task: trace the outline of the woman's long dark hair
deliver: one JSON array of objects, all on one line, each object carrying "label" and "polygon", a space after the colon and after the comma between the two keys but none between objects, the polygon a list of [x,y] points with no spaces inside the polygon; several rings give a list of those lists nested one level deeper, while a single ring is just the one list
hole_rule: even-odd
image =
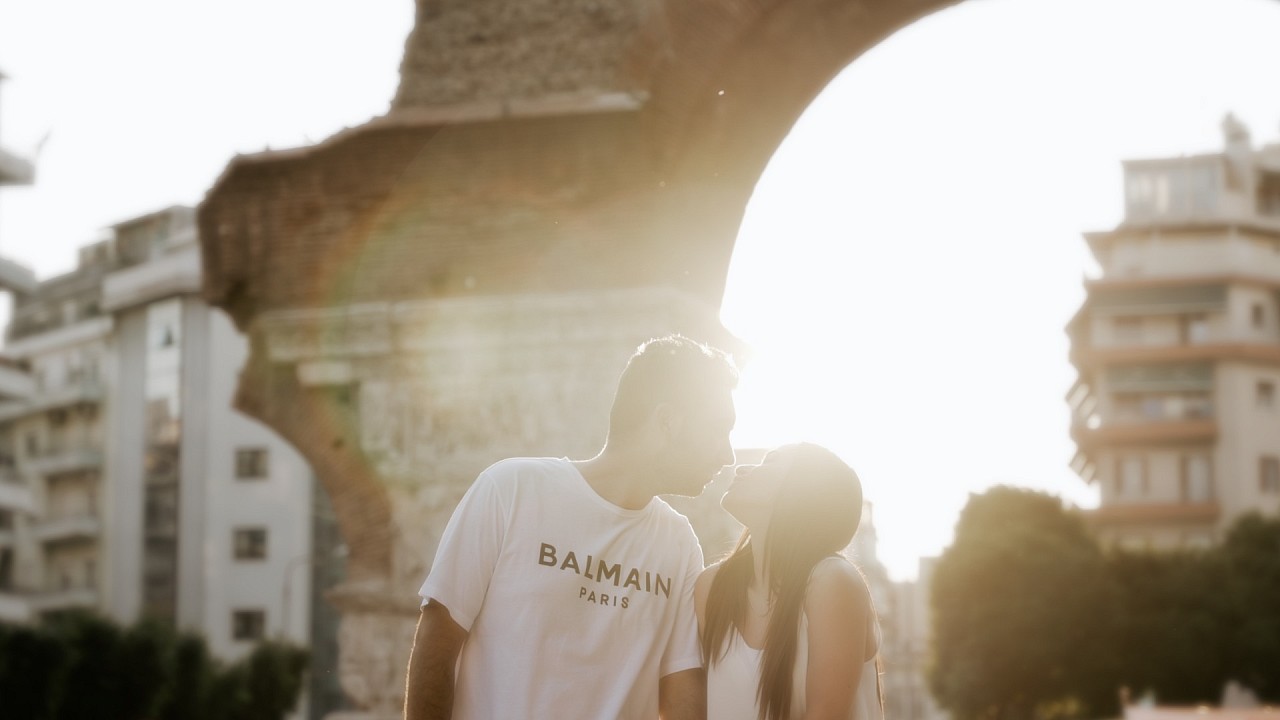
[{"label": "woman's long dark hair", "polygon": [[754,552],[762,552],[770,583],[769,596],[773,611],[766,632],[757,694],[758,720],[789,720],[793,694],[792,678],[796,660],[799,620],[810,574],[816,563],[841,551],[850,543],[859,523],[862,510],[862,488],[854,471],[833,453],[817,445],[805,443],[785,447],[795,455],[775,501],[764,548],[756,548],[745,531],[732,554],[720,565],[708,595],[702,639],[704,663],[709,667],[723,659],[731,629],[744,627],[748,587],[754,578]]}]

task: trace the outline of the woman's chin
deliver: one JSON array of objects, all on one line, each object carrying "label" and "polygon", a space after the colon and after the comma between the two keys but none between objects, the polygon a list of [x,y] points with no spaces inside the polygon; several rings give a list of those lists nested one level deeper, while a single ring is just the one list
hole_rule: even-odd
[{"label": "woman's chin", "polygon": [[730,494],[726,494],[721,500],[720,504],[723,509],[740,524],[749,527],[751,523],[749,521],[751,513],[742,508],[734,497]]}]

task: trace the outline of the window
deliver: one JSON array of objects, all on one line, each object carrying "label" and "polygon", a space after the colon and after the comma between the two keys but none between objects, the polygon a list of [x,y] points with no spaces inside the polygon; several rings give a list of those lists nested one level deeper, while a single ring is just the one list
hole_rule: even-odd
[{"label": "window", "polygon": [[1114,319],[1114,334],[1116,342],[1129,343],[1133,343],[1141,341],[1142,337],[1142,317],[1121,316]]},{"label": "window", "polygon": [[234,558],[238,560],[250,560],[265,559],[267,554],[267,528],[240,528],[233,531],[233,548]]},{"label": "window", "polygon": [[1179,321],[1180,339],[1182,344],[1201,344],[1208,340],[1209,330],[1207,317],[1202,314],[1182,315]]},{"label": "window", "polygon": [[1209,454],[1204,452],[1187,454],[1182,457],[1180,482],[1181,490],[1181,497],[1184,502],[1198,503],[1209,502],[1212,498],[1212,467]]},{"label": "window", "polygon": [[1263,173],[1259,179],[1257,192],[1258,210],[1260,214],[1271,216],[1280,216],[1280,174],[1270,173]]},{"label": "window", "polygon": [[1263,408],[1270,408],[1274,407],[1275,386],[1273,382],[1269,381],[1258,381],[1256,385],[1256,406]]},{"label": "window", "polygon": [[262,639],[265,635],[265,611],[260,609],[248,610],[241,609],[232,611],[232,639],[237,640],[245,640],[250,641]]},{"label": "window", "polygon": [[1117,461],[1116,478],[1116,493],[1117,497],[1136,496],[1146,490],[1146,484],[1145,461],[1140,455],[1121,456]]},{"label": "window", "polygon": [[1260,458],[1259,467],[1259,479],[1260,491],[1265,494],[1280,494],[1280,459],[1275,456],[1264,456]]},{"label": "window", "polygon": [[1253,303],[1251,307],[1251,318],[1253,327],[1259,329],[1265,327],[1265,307],[1260,303]]},{"label": "window", "polygon": [[264,448],[242,448],[236,450],[236,479],[265,479],[268,474],[268,451]]}]

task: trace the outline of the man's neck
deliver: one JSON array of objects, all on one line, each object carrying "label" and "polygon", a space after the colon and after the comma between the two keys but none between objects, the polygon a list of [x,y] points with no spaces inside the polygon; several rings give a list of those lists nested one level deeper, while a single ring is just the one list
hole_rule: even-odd
[{"label": "man's neck", "polygon": [[606,445],[599,455],[589,460],[573,462],[592,489],[605,500],[621,508],[635,510],[644,508],[654,498],[651,468],[648,463],[638,458],[630,457],[630,453]]}]

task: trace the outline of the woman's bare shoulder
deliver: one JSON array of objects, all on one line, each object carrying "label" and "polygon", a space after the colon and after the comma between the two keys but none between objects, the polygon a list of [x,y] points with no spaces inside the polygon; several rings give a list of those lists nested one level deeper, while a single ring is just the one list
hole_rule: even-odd
[{"label": "woman's bare shoulder", "polygon": [[864,613],[870,612],[870,591],[860,570],[844,557],[832,556],[819,561],[811,572],[805,598],[806,610],[835,606]]}]

